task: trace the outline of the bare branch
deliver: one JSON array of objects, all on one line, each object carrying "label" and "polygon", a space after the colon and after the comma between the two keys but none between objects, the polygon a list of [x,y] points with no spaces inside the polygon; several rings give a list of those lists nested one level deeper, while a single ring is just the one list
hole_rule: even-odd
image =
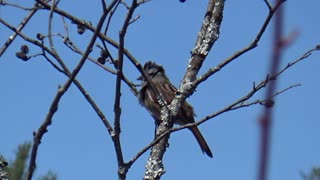
[{"label": "bare branch", "polygon": [[130,7],[124,0],[120,0],[120,3],[124,5],[128,11],[130,8]]},{"label": "bare branch", "polygon": [[[33,16],[37,11],[39,9],[35,7],[38,7],[38,3],[35,3],[34,6],[35,9],[34,9],[31,11],[30,12],[22,21],[19,26],[18,25],[17,31],[21,31]],[[14,34],[9,37],[9,38],[1,48],[0,51],[0,58],[6,50],[14,40],[16,38],[17,34],[18,33],[14,33]]]},{"label": "bare branch", "polygon": [[[195,126],[198,126],[202,120],[194,123],[189,123],[178,127],[172,128],[169,130],[161,134],[155,139],[146,146],[139,151],[128,163],[128,165],[132,165],[137,159],[149,149],[167,135],[171,133]],[[236,105],[232,108],[225,108],[216,112],[217,113],[212,114],[210,119],[224,113],[228,111],[235,110],[241,108],[248,107],[253,105],[262,104],[266,102],[266,100],[255,100],[255,101],[248,103],[243,103]],[[292,85],[274,94],[272,97],[274,97],[286,91],[295,87],[300,86],[300,84],[294,84],[296,85]]]},{"label": "bare branch", "polygon": [[[173,127],[173,121],[172,121],[177,114],[181,106],[181,102],[187,97],[185,92],[190,92],[189,82],[192,82],[195,78],[203,62],[214,43],[218,39],[220,26],[222,20],[222,16],[224,4],[225,0],[210,0],[208,6],[208,7],[195,47],[192,52],[192,56],[190,61],[186,72],[179,89],[175,97],[167,109],[166,102],[161,101],[161,95],[159,99],[159,104],[162,106],[161,111],[161,121],[157,129],[156,134],[156,138],[162,134],[166,132]],[[153,147],[150,156],[147,161],[145,174],[144,179],[149,180],[159,179],[165,172],[164,167],[162,163],[162,159],[165,152],[167,143],[169,138],[169,134],[167,134],[156,144]],[[143,77],[148,77],[144,75],[142,71]]]},{"label": "bare branch", "polygon": [[144,3],[150,2],[152,0],[141,0],[139,1],[138,2],[139,6],[140,5]]},{"label": "bare branch", "polygon": [[130,21],[129,24],[133,24],[135,22],[139,19],[140,19],[140,15],[138,15]]},{"label": "bare branch", "polygon": [[[104,35],[108,36],[107,35],[107,32],[109,28],[112,18],[115,12],[119,6],[119,5],[121,1],[118,1],[115,6],[114,9],[113,9],[110,11],[110,15],[109,15],[107,23],[104,31]],[[104,43],[105,49],[107,49],[104,42],[105,41],[101,41]]]},{"label": "bare branch", "polygon": [[53,53],[57,55],[58,56],[59,56],[55,49],[52,38],[52,25],[53,13],[55,8],[58,4],[60,1],[58,0],[56,4],[56,2],[57,1],[53,0],[52,4],[54,4],[51,7],[49,15],[48,28],[48,36],[50,47]]},{"label": "bare branch", "polygon": [[[263,88],[265,88],[267,84],[275,79],[288,69],[288,68],[305,59],[309,57],[313,51],[315,51],[320,50],[315,47],[314,49],[309,50],[300,57],[297,59],[291,62],[277,73],[273,76],[267,76],[267,78],[259,83],[259,84],[254,86],[252,89],[252,90],[235,102],[231,104],[225,108],[217,112],[207,116],[196,123],[198,125],[223,113],[231,110],[238,109],[241,105],[243,103],[248,100],[259,91]],[[271,96],[269,97],[273,97],[275,96]]]},{"label": "bare branch", "polygon": [[66,22],[64,17],[62,15],[61,17],[65,31],[65,35],[63,43],[64,41],[66,44],[69,39],[69,33],[68,26]]},{"label": "bare branch", "polygon": [[[258,99],[251,102],[249,102],[247,103],[243,102],[236,106],[231,109],[234,110],[241,108],[246,107],[247,107],[258,104],[266,106],[269,101],[267,100],[269,99],[264,99],[262,100]],[[293,85],[292,85],[272,95],[270,98],[273,98],[291,89],[302,85],[300,84],[295,84]]]},{"label": "bare branch", "polygon": [[269,1],[268,0],[264,0],[264,1],[266,4],[270,12],[272,9],[272,7]]},{"label": "bare branch", "polygon": [[183,85],[184,85],[195,80],[196,76],[209,52],[214,44],[218,38],[220,33],[220,25],[222,21],[223,15],[222,13],[223,11],[225,0],[210,0],[199,34],[194,48],[192,51],[192,56],[189,62],[189,64],[181,85],[180,87],[180,91],[184,90]]},{"label": "bare branch", "polygon": [[118,59],[117,69],[116,88],[115,97],[114,110],[115,116],[114,127],[115,131],[114,136],[112,136],[116,153],[118,165],[118,173],[119,179],[126,179],[126,175],[128,171],[127,165],[126,167],[123,160],[123,157],[120,140],[120,133],[121,131],[120,126],[121,106],[120,108],[121,92],[121,83],[123,74],[122,69],[123,68],[124,50],[125,36],[130,23],[130,21],[136,8],[138,7],[137,1],[133,0],[130,8],[124,22],[121,30],[119,34],[119,38]]},{"label": "bare branch", "polygon": [[[165,132],[160,135],[155,139],[139,151],[127,164],[129,166],[131,166],[137,159],[154,145],[157,143],[164,137],[170,133],[178,131],[183,129],[192,127],[193,126],[198,126],[200,121],[196,122],[187,124],[185,125],[173,128]],[[229,110],[235,110],[241,108],[247,107],[258,104],[265,105],[263,104],[267,101],[265,100],[256,100],[249,103],[245,103],[243,102],[240,104],[236,105],[231,109]],[[288,90],[301,85],[302,84],[294,84],[296,85],[292,85],[274,94],[272,97],[278,96],[278,95],[283,93]],[[216,113],[214,113],[215,115],[216,116],[226,112],[226,109],[222,109],[224,110],[221,110]]]},{"label": "bare branch", "polygon": [[102,27],[104,21],[108,13],[108,9],[104,11],[100,19],[95,32],[94,33],[90,41],[84,54],[80,60],[80,61],[70,76],[68,80],[63,86],[59,88],[57,93],[51,105],[50,106],[49,111],[46,117],[36,133],[34,133],[34,142],[32,146],[32,148],[27,175],[27,180],[31,180],[36,166],[36,159],[38,148],[41,142],[41,140],[43,136],[47,131],[47,127],[51,124],[53,115],[54,115],[57,110],[60,100],[64,94],[66,92],[84,64],[95,42]]},{"label": "bare branch", "polygon": [[7,6],[15,7],[16,8],[27,11],[31,11],[41,9],[41,7],[33,6],[35,7],[30,8],[24,7],[17,4],[6,2],[3,0],[1,0],[0,3],[0,5]]},{"label": "bare branch", "polygon": [[[70,20],[74,23],[82,26],[94,32],[96,29],[92,24],[84,21],[71,15],[68,13],[56,7],[54,10],[54,12]],[[99,38],[107,42],[112,46],[118,49],[119,48],[119,44],[113,40],[102,33],[99,33]],[[134,64],[140,64],[137,62],[139,62],[125,47],[123,51],[127,58]],[[37,0],[38,3],[42,5],[44,9],[50,10],[52,6],[43,1],[39,0]],[[125,79],[124,80],[129,87],[134,87],[134,85],[129,81]],[[133,88],[131,88],[132,92],[136,95],[137,95],[137,90]],[[115,4],[114,6],[112,2],[112,8],[113,8],[117,5]],[[140,66],[139,70],[142,71],[142,67]]]},{"label": "bare branch", "polygon": [[230,63],[237,58],[251,50],[258,46],[258,44],[261,38],[270,22],[272,18],[276,11],[285,0],[283,0],[281,1],[275,5],[275,7],[270,10],[269,9],[269,13],[264,22],[258,33],[252,42],[246,47],[238,51],[231,56],[226,59],[220,63],[220,64],[215,67],[211,68],[205,73],[195,80],[192,86],[195,87],[197,87],[200,83],[204,81],[214,74],[219,71],[228,64]]},{"label": "bare branch", "polygon": [[[31,39],[22,33],[18,31],[12,26],[0,18],[0,22],[17,34],[22,38],[27,41],[41,48],[45,58],[46,58],[51,65],[60,72],[69,77],[71,73],[60,57],[53,53],[50,49],[43,45],[42,38],[41,42]],[[93,108],[102,121],[105,126],[108,130],[109,134],[112,134],[113,130],[107,119],[91,97],[86,91],[85,89],[76,78],[74,81],[75,84],[79,89],[83,95],[87,100]],[[46,52],[48,53],[56,59],[63,69],[63,70],[60,68],[55,64],[47,57]],[[133,87],[132,83],[124,77],[124,81],[128,84],[129,84]],[[100,66],[103,66],[99,64],[94,60],[89,57],[87,58]],[[80,50],[79,51],[80,54],[83,54]],[[136,88],[135,91],[137,91]],[[43,35],[38,35],[41,36]]]},{"label": "bare branch", "polygon": [[[273,121],[272,117],[273,111],[273,107],[266,105],[263,111],[263,115],[259,118],[260,122],[261,135],[260,138],[260,156],[258,172],[258,180],[267,180],[267,171],[268,167],[270,150],[271,134],[271,126]],[[270,68],[269,72],[271,76],[275,76],[280,68],[280,64],[281,58],[283,54],[283,50],[285,45],[283,42],[283,28],[284,24],[283,17],[283,9],[280,7],[275,16],[274,34],[273,45],[272,44],[273,49]],[[274,102],[272,96],[276,90],[277,86],[277,81],[273,80],[267,88],[265,97],[267,100],[267,105],[269,101],[270,102]],[[276,0],[277,4],[279,4],[284,1]]]},{"label": "bare branch", "polygon": [[[50,5],[47,0],[37,0],[33,8],[26,8],[7,3],[4,5],[10,5],[30,12],[20,24],[17,29],[0,18],[0,22],[12,30],[13,34],[7,41],[0,50],[0,57],[16,37],[19,36],[31,43],[40,48],[42,52],[34,55],[27,56],[27,59],[41,55],[59,72],[67,76],[68,79],[63,86],[59,86],[58,91],[41,125],[36,132],[33,132],[34,139],[27,177],[27,179],[31,179],[33,175],[36,164],[36,160],[39,146],[44,135],[47,131],[58,108],[59,102],[72,83],[76,85],[96,112],[106,127],[113,141],[118,163],[118,173],[119,179],[126,179],[127,172],[137,159],[151,148],[152,150],[146,165],[146,171],[144,179],[160,179],[165,172],[162,161],[167,145],[168,140],[171,133],[185,128],[199,125],[206,121],[226,112],[259,104],[268,107],[274,97],[291,89],[301,85],[297,83],[277,92],[271,90],[265,98],[253,100],[253,96],[265,88],[269,84],[273,84],[277,77],[297,63],[309,57],[313,51],[320,49],[320,45],[308,51],[298,59],[289,63],[281,69],[274,71],[258,84],[253,83],[252,89],[249,89],[247,94],[220,110],[203,118],[199,121],[174,128],[172,119],[174,119],[178,112],[183,101],[192,94],[198,85],[226,66],[237,58],[258,46],[258,44],[273,16],[285,0],[278,0],[274,7],[268,0],[264,0],[269,12],[262,26],[252,42],[246,47],[236,52],[231,56],[221,62],[217,66],[210,69],[204,74],[197,78],[198,73],[209,52],[218,38],[220,33],[219,31],[222,18],[225,0],[209,0],[208,6],[195,46],[192,51],[188,67],[175,98],[169,106],[164,99],[154,86],[150,78],[144,71],[140,63],[125,47],[125,37],[129,26],[140,18],[139,15],[133,16],[136,8],[141,4],[151,1],[152,0],[132,0],[132,4],[127,4],[122,0],[112,0],[109,7],[106,0],[101,0],[101,5],[103,13],[96,28],[89,22],[81,20],[57,7],[59,0],[54,0]],[[136,87],[130,80],[126,78],[123,69],[126,57],[139,70],[149,84],[157,96],[159,104],[162,106],[161,113],[161,119],[162,121],[157,130],[155,139],[141,150],[126,163],[124,160],[120,139],[121,127],[121,106],[122,80],[131,88],[134,95],[138,95]],[[91,61],[116,76],[116,84],[114,106],[114,129],[96,104],[77,79],[75,78],[88,58]],[[29,37],[22,33],[22,29],[38,9],[45,9],[49,14],[48,35],[39,34],[38,41]],[[70,20],[74,24],[82,27],[94,33],[89,44],[84,52],[69,39],[68,28],[65,18]],[[64,44],[72,51],[81,55],[81,58],[72,74],[62,59],[56,51],[53,39],[57,35],[63,39]],[[128,11],[122,28],[119,34],[119,42],[116,42],[107,35],[111,21],[115,12],[120,4],[124,5]],[[108,54],[105,62],[112,62],[115,68],[109,68],[100,63],[96,59],[89,56],[98,37],[103,46],[97,45],[100,49]],[[52,33],[52,23],[53,15],[60,15],[64,24],[65,33]],[[287,40],[283,39],[277,44],[279,49],[286,44],[290,44],[293,39],[291,35]],[[264,116],[260,127],[264,128],[269,125],[268,117]],[[45,38],[49,38],[49,46],[43,42]],[[112,47],[116,48],[118,53],[113,53]],[[265,173],[261,173],[261,179],[265,178]],[[266,163],[266,158],[261,161]],[[101,30],[104,24],[105,29]],[[4,2],[0,0],[2,6]],[[268,149],[264,147],[264,151]]]},{"label": "bare branch", "polygon": [[[309,50],[300,57],[297,59],[291,62],[281,70],[274,76],[270,77],[268,76],[256,86],[254,82],[254,85],[252,89],[252,90],[238,100],[233,103],[214,113],[213,113],[194,123],[190,123],[185,125],[173,128],[164,132],[155,138],[151,143],[146,146],[133,157],[128,163],[128,165],[130,165],[134,163],[138,158],[155,144],[159,142],[159,140],[163,138],[170,133],[194,126],[197,126],[211,119],[229,111],[236,110],[242,108],[247,107],[258,104],[265,105],[267,99],[259,100],[259,99],[248,103],[244,103],[247,101],[252,98],[255,94],[264,88],[265,88],[268,83],[279,76],[284,72],[290,67],[307,58],[311,55],[313,51],[317,51],[320,50],[320,46],[316,46],[316,47],[310,50]],[[273,94],[271,97],[272,98],[279,95],[279,94],[283,93],[292,88],[300,86],[300,84],[296,84],[288,87],[278,92]]]}]

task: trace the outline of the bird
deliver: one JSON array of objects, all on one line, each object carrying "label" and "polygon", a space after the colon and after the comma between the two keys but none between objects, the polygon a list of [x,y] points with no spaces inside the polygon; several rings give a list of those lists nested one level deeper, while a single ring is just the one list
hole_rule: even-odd
[{"label": "bird", "polygon": [[[172,84],[167,76],[163,67],[159,65],[152,61],[147,61],[143,68],[145,72],[150,78],[158,92],[159,92],[167,103],[170,104],[174,98],[177,91],[176,87]],[[156,124],[159,124],[161,121],[161,107],[157,100],[157,96],[150,86],[146,79],[142,75],[136,79],[142,81],[141,85],[141,89],[139,90],[138,97],[140,104],[146,108],[155,120]],[[194,118],[195,114],[193,108],[187,101],[183,101],[180,110],[176,116],[173,120],[175,124],[182,125],[195,122]],[[203,153],[207,154],[212,159],[213,155],[205,139],[196,125],[188,128],[192,132],[198,143]]]}]

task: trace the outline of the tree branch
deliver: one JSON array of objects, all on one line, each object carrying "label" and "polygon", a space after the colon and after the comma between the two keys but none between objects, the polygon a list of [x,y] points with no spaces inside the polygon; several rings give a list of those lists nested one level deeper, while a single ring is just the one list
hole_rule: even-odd
[{"label": "tree branch", "polygon": [[[220,23],[221,25],[224,4],[225,0],[210,0],[208,6],[208,7],[195,47],[192,52],[192,56],[190,61],[185,75],[178,91],[174,99],[168,107],[165,102],[163,102],[159,98],[159,103],[161,106],[161,121],[156,131],[156,138],[163,134],[173,127],[173,118],[177,115],[182,103],[186,97],[187,87],[190,89],[188,86],[195,78],[203,62],[214,43],[217,39],[219,35]],[[144,179],[149,180],[160,179],[165,172],[164,167],[162,161],[166,148],[169,137],[169,134],[163,136],[163,138],[159,140],[159,142],[153,146],[150,156],[147,161],[145,174]]]},{"label": "tree branch", "polygon": [[[58,8],[56,8],[55,7],[54,12],[68,19],[74,23],[78,25],[80,25],[93,32],[94,32],[96,28],[90,23],[75,17],[68,13]],[[103,33],[99,33],[99,38],[109,43],[109,44],[117,49],[119,49],[119,44],[115,41],[108,37],[104,34]],[[130,51],[125,48],[124,49],[123,51],[127,58],[136,65],[139,61],[130,53]],[[51,9],[51,5],[48,4],[43,1],[39,0],[36,0],[39,4],[43,6],[46,10],[50,10]],[[141,67],[140,71],[142,69]],[[135,95],[137,95],[136,93]]]},{"label": "tree branch", "polygon": [[122,70],[123,66],[124,50],[125,37],[129,24],[130,20],[132,17],[133,13],[138,6],[137,1],[133,0],[132,3],[131,7],[130,7],[122,28],[119,34],[119,38],[118,59],[119,61],[117,67],[118,67],[117,71],[116,86],[115,97],[114,110],[115,116],[114,127],[115,131],[114,136],[112,136],[117,157],[118,167],[118,173],[119,179],[123,180],[126,179],[126,175],[128,171],[128,169],[125,165],[123,160],[123,156],[121,147],[120,138],[120,133],[121,131],[120,126],[121,106],[120,108],[121,92],[121,82],[123,74]]},{"label": "tree branch", "polygon": [[[2,19],[0,19],[0,22],[17,34],[22,38],[28,42],[29,42],[41,48],[42,52],[43,55],[48,62],[56,69],[60,72],[69,77],[70,77],[71,73],[67,66],[66,66],[61,58],[47,47],[43,45],[43,40],[41,37],[41,42],[35,40],[28,37],[24,34],[18,31],[12,26],[8,23]],[[87,100],[93,108],[102,121],[106,128],[107,128],[110,135],[112,134],[113,130],[107,119],[91,97],[85,89],[80,83],[77,79],[76,80],[75,78],[74,83],[79,89],[83,95]],[[46,52],[48,53],[56,59],[63,69],[60,68],[56,65],[47,57]],[[132,83],[125,77],[123,76],[125,83],[131,85],[128,87],[133,87]],[[73,45],[72,48],[80,54],[84,55],[83,54],[80,50]],[[89,56],[88,59],[97,64],[101,67],[104,68],[104,67],[91,58]],[[134,89],[131,91],[135,91],[136,95],[138,90]],[[42,37],[43,37],[43,35],[39,34],[37,35]]]},{"label": "tree branch", "polygon": [[[19,28],[16,28],[18,32],[22,31],[22,30],[29,21],[37,11],[38,10],[37,6],[38,8],[38,3],[35,3],[34,5],[34,9],[32,9],[28,15],[23,19],[18,27]],[[14,33],[14,34],[9,37],[9,38],[5,43],[0,50],[0,58],[6,50],[14,40],[16,38],[17,34],[18,33]]]},{"label": "tree branch", "polygon": [[269,10],[269,13],[264,22],[258,33],[252,42],[246,47],[238,51],[231,56],[226,59],[220,63],[220,64],[215,67],[211,68],[205,73],[195,80],[192,86],[195,88],[202,82],[204,81],[227,65],[232,62],[237,58],[251,50],[258,46],[258,42],[259,43],[261,38],[269,24],[271,20],[275,13],[281,5],[286,0],[283,0],[279,2],[273,8]]},{"label": "tree branch", "polygon": [[66,83],[58,89],[58,91],[50,107],[47,115],[43,122],[36,133],[34,133],[34,142],[32,146],[31,156],[30,158],[28,170],[27,175],[27,180],[31,180],[33,175],[33,173],[36,167],[36,161],[37,151],[40,143],[43,136],[47,131],[47,127],[51,124],[53,115],[57,110],[60,100],[65,92],[66,92],[84,64],[87,58],[90,53],[95,42],[101,29],[105,19],[108,13],[108,10],[105,10],[100,18],[99,22],[95,31],[90,41],[84,54],[77,65]]},{"label": "tree branch", "polygon": [[[245,102],[252,98],[255,94],[265,88],[269,82],[275,79],[291,67],[301,61],[307,58],[315,51],[319,51],[320,49],[320,45],[317,45],[317,46],[311,49],[306,52],[300,57],[293,61],[289,63],[282,69],[272,77],[268,77],[260,82],[258,85],[254,85],[251,91],[250,91],[239,99],[231,104],[217,111],[216,112],[206,116],[200,120],[195,122],[196,123],[191,123],[181,126],[169,129],[161,134],[150,143],[147,145],[134,156],[128,163],[128,164],[132,164],[144,153],[163,138],[167,135],[173,132],[177,131],[194,126],[197,126],[211,119],[229,111],[237,110],[238,109],[248,107],[254,105],[260,104],[261,105],[265,105],[268,99],[257,100],[247,103]],[[295,87],[300,86],[300,84],[296,84],[288,87],[278,92],[273,94],[270,98],[272,98],[291,89]]]},{"label": "tree branch", "polygon": [[[267,99],[267,104],[263,111],[263,115],[259,118],[260,122],[261,135],[260,138],[260,156],[258,172],[258,180],[267,180],[267,171],[268,167],[270,150],[271,134],[271,128],[273,120],[272,118],[273,114],[273,110],[272,105],[270,106],[268,102],[274,102],[272,96],[276,90],[277,86],[277,81],[273,80],[267,88],[266,92],[265,99]],[[274,33],[273,46],[272,44],[273,49],[270,68],[269,72],[271,76],[276,75],[280,67],[280,63],[283,53],[283,49],[285,45],[283,42],[283,28],[284,24],[283,17],[283,9],[279,8],[275,16]],[[280,4],[284,1],[280,0],[276,0],[277,4]]]}]

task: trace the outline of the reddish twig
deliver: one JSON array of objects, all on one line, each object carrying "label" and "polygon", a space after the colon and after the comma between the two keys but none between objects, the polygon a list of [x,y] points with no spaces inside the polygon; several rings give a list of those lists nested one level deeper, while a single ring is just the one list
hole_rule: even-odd
[{"label": "reddish twig", "polygon": [[[260,119],[260,123],[259,123],[261,131],[260,148],[260,156],[258,172],[258,180],[267,180],[267,174],[269,159],[270,150],[271,134],[271,129],[273,118],[272,120],[273,110],[272,105],[268,105],[268,102],[273,102],[272,96],[276,90],[277,80],[272,80],[267,88],[266,93],[267,104],[266,105],[263,114]],[[270,75],[273,76],[277,73],[280,66],[280,62],[283,51],[284,44],[283,41],[283,10],[281,6],[277,12],[275,16],[274,35],[273,44],[272,61],[269,72]],[[277,4],[279,4],[283,1],[277,0]]]}]

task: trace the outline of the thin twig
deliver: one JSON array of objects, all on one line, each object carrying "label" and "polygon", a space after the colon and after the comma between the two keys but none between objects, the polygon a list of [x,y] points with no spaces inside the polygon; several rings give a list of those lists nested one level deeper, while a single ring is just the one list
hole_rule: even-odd
[{"label": "thin twig", "polygon": [[[60,57],[49,49],[48,47],[44,46],[42,41],[40,42],[36,40],[30,38],[18,31],[12,26],[5,21],[1,19],[0,18],[0,23],[2,23],[3,24],[14,32],[15,32],[22,38],[28,42],[29,42],[41,48],[45,58],[52,65],[60,72],[69,77],[71,73],[67,66],[64,63]],[[75,85],[79,88],[80,91],[90,104],[100,118],[110,134],[112,134],[113,130],[111,126],[106,118],[100,109],[96,104],[94,100],[91,97],[86,91],[85,89],[76,78],[74,81]],[[49,53],[52,56],[57,60],[60,65],[61,65],[62,69],[61,69],[50,60],[45,56],[47,56],[45,52]],[[90,57],[88,57],[89,59],[90,61]]]},{"label": "thin twig", "polygon": [[52,4],[54,4],[51,7],[49,15],[48,28],[48,36],[50,47],[52,51],[53,52],[58,56],[59,56],[56,50],[55,49],[54,44],[52,38],[52,25],[53,13],[55,8],[60,1],[58,0],[56,4],[56,2],[57,1],[53,0]]},{"label": "thin twig", "polygon": [[29,11],[41,9],[41,7],[33,6],[35,7],[30,8],[24,7],[17,4],[6,2],[4,0],[0,0],[0,5],[5,6],[9,6],[17,8],[22,10]]},{"label": "thin twig", "polygon": [[120,32],[119,35],[119,39],[118,58],[117,71],[116,86],[114,108],[115,117],[114,126],[115,131],[114,136],[112,136],[116,153],[118,165],[118,173],[119,179],[124,180],[126,179],[127,171],[128,173],[128,168],[125,164],[123,158],[123,157],[120,140],[120,131],[121,133],[120,124],[121,108],[120,104],[121,100],[121,82],[123,74],[122,70],[123,66],[124,54],[124,50],[125,36],[130,23],[130,21],[135,10],[138,6],[137,1],[133,0],[126,17]]},{"label": "thin twig", "polygon": [[264,0],[264,1],[266,4],[270,12],[272,9],[272,7],[269,1],[268,0]]},{"label": "thin twig", "polygon": [[[33,16],[37,11],[39,9],[35,7],[38,7],[38,3],[35,3],[34,5],[35,9],[34,9],[22,20],[17,29],[17,31],[21,31]],[[17,34],[18,33],[14,33],[14,34],[9,37],[9,38],[1,48],[0,51],[0,58],[6,50],[14,40],[16,38]]]},{"label": "thin twig", "polygon": [[[255,100],[251,102],[246,103],[244,102],[240,103],[240,104],[233,107],[232,110],[235,110],[240,108],[247,107],[257,104],[263,105],[265,106],[268,101],[268,99],[264,99],[262,100],[258,99],[256,100]],[[270,98],[273,98],[291,89],[302,85],[300,84],[295,84],[293,85],[292,85],[272,95]]]},{"label": "thin twig", "polygon": [[285,2],[285,0],[283,0],[281,1],[275,5],[275,7],[270,10],[269,9],[269,13],[264,22],[258,33],[252,42],[246,47],[238,51],[231,56],[226,59],[220,63],[220,64],[215,67],[211,68],[205,73],[198,78],[193,82],[193,87],[196,88],[199,84],[207,79],[211,76],[219,71],[224,67],[235,60],[237,58],[251,50],[258,46],[258,42],[259,43],[261,38],[270,22],[275,13],[283,2]]},{"label": "thin twig", "polygon": [[121,1],[118,1],[114,8],[114,10],[113,8],[110,12],[110,14],[108,18],[106,26],[104,31],[104,35],[108,36],[107,35],[107,32],[109,28],[112,18],[115,12],[119,6],[119,5]]},{"label": "thin twig", "polygon": [[69,40],[69,33],[68,26],[66,22],[64,17],[62,15],[61,17],[63,24],[65,32],[65,36],[63,40],[64,43],[67,44],[68,44]]},{"label": "thin twig", "polygon": [[140,15],[138,15],[130,21],[129,24],[133,24],[135,22],[139,19],[140,19]]},{"label": "thin twig", "polygon": [[222,110],[218,111],[221,112],[221,113],[217,113],[217,112],[207,116],[196,123],[197,125],[201,124],[206,121],[213,118],[222,113],[230,110],[236,107],[237,109],[238,107],[236,106],[246,101],[252,97],[260,90],[265,87],[271,81],[277,78],[288,69],[288,68],[309,57],[313,51],[315,51],[320,50],[316,47],[310,50],[309,50],[300,57],[297,59],[287,64],[287,66],[286,66],[273,76],[268,77],[264,80],[259,83],[259,84],[254,86],[250,92],[249,92],[244,96],[235,102],[231,104]]},{"label": "thin twig", "polygon": [[[261,100],[256,100],[249,103],[241,103],[237,105],[238,104],[233,103],[232,105],[228,106],[227,107],[222,109],[211,115],[209,119],[211,119],[229,111],[237,110],[238,109],[248,107],[250,106],[259,104],[264,105],[264,104],[267,100],[268,99],[265,99]],[[170,132],[175,132],[183,129],[188,128],[195,126],[197,126],[203,122],[202,120],[207,119],[208,117],[208,116],[203,119],[194,123],[191,123],[181,126],[170,129]],[[296,87],[300,86],[300,84],[296,84],[288,87],[272,95],[272,97],[278,96],[278,95],[283,93],[288,90],[293,88]]]},{"label": "thin twig", "polygon": [[[200,120],[195,122],[196,123],[191,123],[181,126],[173,128],[165,132],[157,137],[157,138],[147,145],[136,154],[128,163],[130,165],[132,164],[143,154],[155,144],[162,138],[169,133],[192,127],[193,126],[197,126],[209,120],[229,111],[236,110],[241,108],[248,107],[253,105],[260,104],[265,105],[263,104],[267,101],[266,99],[260,100],[256,100],[248,103],[244,103],[252,97],[269,83],[271,79],[277,78],[279,76],[291,67],[301,61],[307,58],[311,55],[313,51],[318,51],[320,50],[320,46],[317,46],[313,48],[304,53],[302,56],[295,60],[289,63],[281,70],[272,77],[268,77],[257,85],[254,85],[254,86],[251,91],[233,103],[216,112],[206,116]],[[296,84],[288,87],[278,92],[273,94],[271,97],[272,98],[286,91],[295,87],[300,86],[300,84]]]},{"label": "thin twig", "polygon": [[[111,21],[114,14],[117,9],[118,8],[121,1],[118,1],[114,7],[110,12],[110,14],[108,18],[104,32],[104,35],[107,36],[107,32],[108,32]],[[107,46],[105,42],[105,40],[100,37],[99,38],[103,45],[104,49],[103,49],[109,56],[110,60],[116,69],[116,63]]]},{"label": "thin twig", "polygon": [[[58,8],[56,8],[54,9],[55,13],[56,13],[72,21],[73,23],[78,24],[83,26],[87,29],[93,32],[94,32],[96,28],[90,23],[82,20]],[[107,42],[112,46],[117,49],[119,48],[119,44],[115,41],[105,35],[106,34],[100,33],[99,35],[99,39],[100,38]],[[124,53],[129,60],[133,62],[133,64],[135,64],[139,62],[130,52],[130,51],[125,48],[124,49]],[[45,9],[50,10],[52,6],[40,0],[36,0],[38,3],[42,5]]]},{"label": "thin twig", "polygon": [[[54,10],[54,12],[70,20],[76,24],[78,24],[83,26],[93,32],[96,30],[96,27],[95,27],[90,23],[84,21],[62,10],[57,7]],[[119,44],[115,41],[108,37],[102,33],[99,33],[98,37],[107,42],[112,46],[118,49],[119,48]],[[123,49],[124,53],[129,60],[135,64],[140,64],[137,62],[139,62],[130,52],[130,51],[125,48]],[[51,9],[51,5],[50,5],[45,2],[40,0],[36,0],[38,3],[44,7],[44,9],[50,10]],[[134,87],[134,86],[131,82],[126,79],[124,79],[125,83],[130,87]],[[135,96],[138,94],[136,89],[134,88],[131,89]],[[143,71],[141,65],[140,67],[140,72]]]},{"label": "thin twig", "polygon": [[64,85],[59,88],[57,93],[54,99],[51,104],[47,115],[37,132],[34,135],[34,142],[32,146],[32,148],[27,175],[27,180],[31,180],[33,175],[34,170],[36,166],[36,161],[37,151],[40,143],[43,136],[47,131],[47,127],[51,124],[53,115],[54,115],[57,110],[59,102],[64,94],[69,88],[71,84],[74,80],[76,76],[77,75],[84,64],[95,42],[102,27],[104,21],[108,13],[107,9],[106,11],[104,11],[100,19],[95,32],[94,33],[90,41],[84,54],[77,65],[67,81]]}]

